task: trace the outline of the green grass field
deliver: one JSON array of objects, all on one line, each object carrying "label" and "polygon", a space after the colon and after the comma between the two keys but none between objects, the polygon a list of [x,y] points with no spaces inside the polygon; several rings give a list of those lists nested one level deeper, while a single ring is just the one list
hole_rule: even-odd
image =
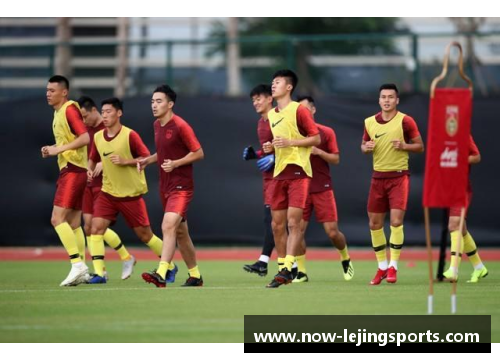
[{"label": "green grass field", "polygon": [[[202,288],[191,289],[179,287],[186,277],[186,268],[182,264],[175,284],[165,289],[159,289],[142,281],[139,274],[156,266],[156,262],[142,262],[137,265],[133,277],[126,281],[120,281],[121,262],[107,262],[111,280],[105,285],[81,285],[77,287],[63,288],[58,286],[69,270],[68,262],[0,262],[0,342],[243,342],[243,316],[250,314],[357,314],[425,314],[428,287],[426,262],[419,262],[411,268],[401,263],[397,285],[385,284],[371,288],[368,283],[375,271],[373,262],[354,263],[356,274],[351,282],[343,282],[339,263],[312,261],[308,262],[309,283],[294,284],[271,290],[264,288],[271,276],[263,278],[242,271],[242,262],[201,262],[200,266],[206,285]],[[492,314],[492,342],[500,342],[500,262],[488,262],[489,276],[477,284],[465,284],[471,270],[470,264],[463,262],[458,289],[458,310],[460,314]],[[450,314],[450,284],[438,284],[435,293],[435,314]]]}]

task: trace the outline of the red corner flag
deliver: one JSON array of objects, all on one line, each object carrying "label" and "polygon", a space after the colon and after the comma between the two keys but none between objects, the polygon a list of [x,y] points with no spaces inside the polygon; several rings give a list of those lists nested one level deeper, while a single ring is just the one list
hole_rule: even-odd
[{"label": "red corner flag", "polygon": [[430,102],[428,134],[427,139],[427,148],[424,183],[423,206],[431,208],[442,208],[466,206],[466,194],[468,178],[468,155],[472,108],[472,98],[470,89],[460,89],[440,88],[435,90],[435,95]]}]

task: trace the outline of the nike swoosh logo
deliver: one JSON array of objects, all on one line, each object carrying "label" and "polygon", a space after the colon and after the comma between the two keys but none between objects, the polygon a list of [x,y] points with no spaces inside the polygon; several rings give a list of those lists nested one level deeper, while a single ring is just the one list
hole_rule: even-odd
[{"label": "nike swoosh logo", "polygon": [[272,123],[272,127],[274,128],[276,126],[281,122],[283,122],[281,121],[285,118],[284,117],[282,118],[278,121],[276,123]]},{"label": "nike swoosh logo", "polygon": [[378,138],[386,134],[387,132],[386,133],[378,134],[375,135],[375,138]]},{"label": "nike swoosh logo", "polygon": [[113,151],[108,153],[103,153],[104,158],[105,157],[108,156],[113,153]]}]

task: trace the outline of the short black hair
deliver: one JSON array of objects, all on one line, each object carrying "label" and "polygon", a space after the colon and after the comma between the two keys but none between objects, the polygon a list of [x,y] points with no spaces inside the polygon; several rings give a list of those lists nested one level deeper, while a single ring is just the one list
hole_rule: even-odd
[{"label": "short black hair", "polygon": [[292,85],[293,88],[291,93],[293,93],[295,90],[297,86],[298,82],[298,78],[296,74],[291,70],[287,69],[281,69],[283,70],[279,70],[274,73],[272,78],[273,80],[278,77],[284,77],[287,83]]},{"label": "short black hair", "polygon": [[113,106],[116,110],[120,110],[123,111],[123,102],[119,99],[115,97],[114,97],[103,100],[101,103],[101,107],[104,105],[109,104]]},{"label": "short black hair", "polygon": [[379,93],[383,90],[393,90],[395,91],[397,96],[399,96],[399,92],[397,86],[395,84],[391,83],[389,83],[381,85],[379,89]]},{"label": "short black hair", "polygon": [[266,84],[259,84],[251,90],[250,95],[249,93],[250,98],[252,98],[259,95],[272,96],[272,90],[270,85]]},{"label": "short black hair", "polygon": [[175,92],[169,85],[164,84],[159,86],[154,90],[153,94],[154,93],[159,92],[163,93],[167,96],[169,100],[175,103],[176,101],[177,95]]},{"label": "short black hair", "polygon": [[97,106],[93,99],[88,96],[84,95],[77,100],[78,105],[79,103],[80,108],[84,108],[88,111],[90,112],[92,109],[92,108],[96,108],[97,110]]},{"label": "short black hair", "polygon": [[312,96],[308,96],[302,95],[297,97],[297,102],[300,102],[304,100],[307,100],[309,103],[314,104],[315,102]]},{"label": "short black hair", "polygon": [[48,82],[51,83],[56,83],[61,84],[64,88],[69,90],[70,89],[70,85],[69,80],[65,77],[61,75],[55,75],[51,77]]}]

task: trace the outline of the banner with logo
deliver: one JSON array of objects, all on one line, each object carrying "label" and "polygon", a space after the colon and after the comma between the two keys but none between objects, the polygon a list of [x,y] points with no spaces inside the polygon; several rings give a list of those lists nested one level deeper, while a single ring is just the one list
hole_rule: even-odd
[{"label": "banner with logo", "polygon": [[435,90],[435,97],[430,99],[429,118],[429,124],[426,147],[426,160],[424,182],[423,206],[431,208],[442,208],[466,206],[467,198],[469,141],[472,111],[472,97],[470,89],[460,89],[440,88]]}]

